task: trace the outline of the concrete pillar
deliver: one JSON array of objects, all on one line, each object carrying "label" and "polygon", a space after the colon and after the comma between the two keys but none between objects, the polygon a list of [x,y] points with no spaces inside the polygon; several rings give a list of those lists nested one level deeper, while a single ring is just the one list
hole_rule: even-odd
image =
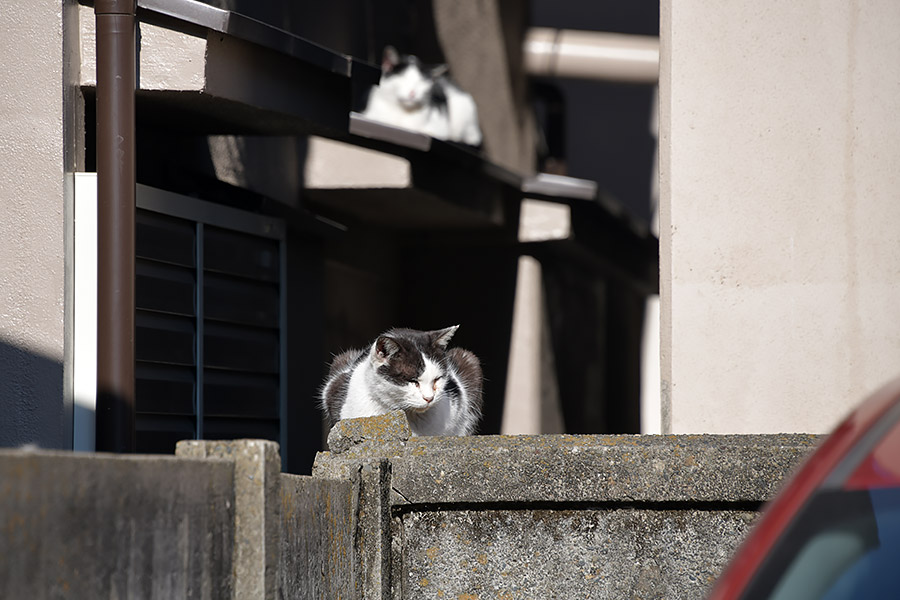
[{"label": "concrete pillar", "polygon": [[435,0],[432,4],[437,35],[454,79],[468,92],[472,94],[478,106],[479,121],[484,137],[484,153],[492,161],[517,172],[527,174],[533,172],[535,161],[535,129],[521,50],[527,23],[526,5],[518,0],[485,0],[481,2],[458,2],[454,0]]},{"label": "concrete pillar", "polygon": [[278,443],[262,440],[212,441],[185,440],[177,443],[176,455],[185,458],[205,458],[226,459],[234,462],[234,513],[235,517],[233,569],[233,599],[240,600],[277,598],[280,579],[281,525],[281,463]]},{"label": "concrete pillar", "polygon": [[[660,376],[660,294],[654,294],[647,297],[645,304],[644,325],[642,334],[641,383],[641,434],[663,434]],[[659,238],[659,123],[658,115],[659,95],[657,86],[654,95],[654,108],[651,113],[649,129],[656,142],[656,149],[653,160],[651,189],[652,216],[650,226],[653,233]]]},{"label": "concrete pillar", "polygon": [[900,4],[889,0],[856,1],[818,0],[711,3],[698,0],[661,1],[660,109],[662,350],[663,430],[671,432],[825,432],[866,393],[897,373],[900,362],[900,276],[900,201],[900,143]]},{"label": "concrete pillar", "polygon": [[544,290],[541,264],[536,258],[522,255],[519,259],[508,372],[508,381],[505,394],[501,433],[506,435],[560,433],[564,431]]}]

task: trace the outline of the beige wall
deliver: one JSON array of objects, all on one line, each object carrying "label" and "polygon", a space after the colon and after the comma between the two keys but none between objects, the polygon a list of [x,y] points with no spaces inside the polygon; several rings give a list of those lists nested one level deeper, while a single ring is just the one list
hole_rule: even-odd
[{"label": "beige wall", "polygon": [[707,2],[700,0],[663,0],[661,30],[661,198],[662,372],[664,429],[674,432],[732,432],[825,431],[868,391],[900,372],[900,139],[900,6],[895,0],[868,1],[823,0]]},{"label": "beige wall", "polygon": [[65,180],[65,156],[73,147],[65,147],[64,100],[73,91],[64,87],[63,19],[72,17],[71,5],[45,0],[13,0],[4,4],[0,17],[0,157],[0,339],[0,447],[31,442],[47,447],[68,447],[71,443],[71,408],[67,400],[65,378],[66,324],[65,307],[67,194],[71,191]]}]

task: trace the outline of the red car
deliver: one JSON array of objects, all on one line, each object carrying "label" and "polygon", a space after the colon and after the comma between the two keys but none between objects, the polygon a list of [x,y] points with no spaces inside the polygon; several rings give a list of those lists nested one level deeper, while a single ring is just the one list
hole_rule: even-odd
[{"label": "red car", "polygon": [[811,456],[768,507],[715,585],[708,600],[816,600],[900,598],[900,382],[899,378],[878,391],[850,414]]}]

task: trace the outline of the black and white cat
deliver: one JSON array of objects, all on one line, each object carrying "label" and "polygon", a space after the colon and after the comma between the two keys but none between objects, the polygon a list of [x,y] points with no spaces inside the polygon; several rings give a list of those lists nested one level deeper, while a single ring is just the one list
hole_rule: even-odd
[{"label": "black and white cat", "polygon": [[468,435],[473,433],[481,416],[482,394],[482,372],[479,359],[471,352],[460,348],[446,349],[459,325],[435,331],[421,331],[409,329],[392,329],[379,336],[367,349],[346,351],[334,358],[320,395],[322,407],[331,425],[342,419],[381,415],[397,409],[405,411],[413,435]]},{"label": "black and white cat", "polygon": [[371,119],[429,135],[434,138],[479,146],[483,140],[479,125],[476,105],[472,96],[459,88],[447,76],[448,65],[426,67],[413,55],[401,55],[389,45],[384,51],[382,62],[382,73],[379,84],[372,87],[363,115]]}]

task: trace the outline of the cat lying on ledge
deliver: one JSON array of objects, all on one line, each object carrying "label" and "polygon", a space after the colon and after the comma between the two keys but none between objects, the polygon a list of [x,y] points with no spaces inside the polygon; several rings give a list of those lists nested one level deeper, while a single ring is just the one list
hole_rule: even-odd
[{"label": "cat lying on ledge", "polygon": [[413,55],[401,55],[389,45],[383,52],[381,81],[370,90],[367,105],[362,114],[367,118],[422,133],[438,139],[478,146],[482,143],[482,134],[479,126],[476,105],[472,96],[459,88],[447,75],[448,65],[426,67]]},{"label": "cat lying on ledge", "polygon": [[421,331],[409,329],[392,329],[382,334],[366,349],[345,351],[334,358],[320,395],[321,405],[331,426],[343,419],[382,415],[398,409],[405,412],[413,435],[469,435],[473,433],[481,416],[482,396],[482,372],[479,359],[471,352],[460,348],[446,349],[459,325],[435,331]]}]

